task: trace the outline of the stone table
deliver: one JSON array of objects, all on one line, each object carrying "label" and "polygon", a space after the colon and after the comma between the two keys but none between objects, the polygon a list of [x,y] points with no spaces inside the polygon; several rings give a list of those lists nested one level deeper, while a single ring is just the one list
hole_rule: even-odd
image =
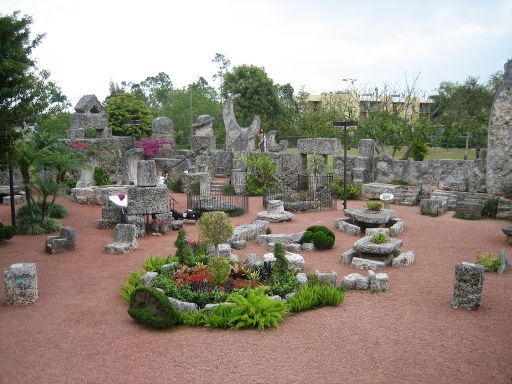
[{"label": "stone table", "polygon": [[398,256],[400,253],[400,249],[403,244],[402,240],[394,238],[389,238],[388,242],[380,244],[374,243],[372,241],[373,236],[366,236],[359,240],[354,243],[353,248],[362,258],[369,258],[375,260],[382,261],[389,265],[392,261],[394,257]]},{"label": "stone table", "polygon": [[344,211],[345,216],[349,217],[351,219],[356,223],[360,223],[366,226],[373,227],[377,227],[384,226],[389,223],[390,223],[392,219],[396,218],[396,211],[389,209],[382,209],[378,211],[371,210],[367,208],[346,208]]}]

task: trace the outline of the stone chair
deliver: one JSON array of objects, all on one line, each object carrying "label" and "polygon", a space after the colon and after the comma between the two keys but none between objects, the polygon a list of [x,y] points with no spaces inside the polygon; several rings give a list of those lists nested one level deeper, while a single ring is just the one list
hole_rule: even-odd
[{"label": "stone chair", "polygon": [[269,200],[267,207],[267,211],[262,211],[257,214],[257,220],[263,220],[271,222],[276,222],[289,221],[293,219],[294,215],[291,213],[284,210],[284,203],[280,200]]},{"label": "stone chair", "polygon": [[139,247],[136,240],[137,232],[137,226],[134,224],[117,224],[115,231],[114,242],[106,245],[105,247],[105,251],[110,254],[128,253]]},{"label": "stone chair", "polygon": [[45,249],[47,253],[53,254],[70,250],[74,250],[76,247],[76,230],[72,227],[62,227],[60,230],[59,236],[48,236],[46,242]]}]

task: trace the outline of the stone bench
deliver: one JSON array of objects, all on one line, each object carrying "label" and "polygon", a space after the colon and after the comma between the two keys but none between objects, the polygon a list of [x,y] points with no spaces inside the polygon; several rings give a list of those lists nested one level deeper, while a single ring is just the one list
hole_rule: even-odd
[{"label": "stone bench", "polygon": [[7,303],[12,305],[27,304],[34,303],[38,296],[37,274],[36,263],[17,263],[11,265],[4,273],[4,281]]},{"label": "stone bench", "polygon": [[76,247],[76,230],[72,227],[62,227],[60,230],[59,236],[48,236],[46,240],[45,249],[47,253],[53,254],[70,250],[74,250]]},{"label": "stone bench", "polygon": [[107,244],[105,247],[105,251],[110,254],[115,254],[128,253],[139,247],[136,240],[137,232],[137,226],[134,224],[118,224],[115,230],[114,243]]}]

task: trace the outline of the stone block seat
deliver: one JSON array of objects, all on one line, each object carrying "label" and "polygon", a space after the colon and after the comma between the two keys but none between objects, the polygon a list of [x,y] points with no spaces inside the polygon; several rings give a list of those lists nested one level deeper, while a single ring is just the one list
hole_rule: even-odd
[{"label": "stone block seat", "polygon": [[37,271],[35,263],[17,263],[11,265],[4,273],[4,280],[7,303],[12,305],[29,304],[34,303],[38,297]]},{"label": "stone block seat", "polygon": [[284,211],[284,203],[280,200],[269,200],[267,207],[267,211],[262,211],[257,214],[257,220],[265,220],[271,222],[276,222],[289,221],[293,219],[294,215],[292,213]]},{"label": "stone block seat", "polygon": [[70,250],[74,250],[76,247],[76,230],[72,227],[62,227],[60,230],[59,236],[48,236],[46,241],[45,250],[48,253],[53,254]]},{"label": "stone block seat", "polygon": [[134,224],[119,224],[116,226],[115,233],[114,242],[107,245],[105,247],[106,252],[112,254],[128,253],[139,247],[136,240],[137,230],[137,226]]}]

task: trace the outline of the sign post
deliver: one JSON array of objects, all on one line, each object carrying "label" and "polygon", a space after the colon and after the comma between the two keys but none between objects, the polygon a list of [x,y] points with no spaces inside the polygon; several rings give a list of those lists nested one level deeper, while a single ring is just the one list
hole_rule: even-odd
[{"label": "sign post", "polygon": [[343,181],[344,197],[344,201],[343,205],[345,210],[347,207],[347,127],[355,127],[358,125],[357,121],[335,121],[333,124],[334,127],[343,127],[344,131],[344,174]]}]

